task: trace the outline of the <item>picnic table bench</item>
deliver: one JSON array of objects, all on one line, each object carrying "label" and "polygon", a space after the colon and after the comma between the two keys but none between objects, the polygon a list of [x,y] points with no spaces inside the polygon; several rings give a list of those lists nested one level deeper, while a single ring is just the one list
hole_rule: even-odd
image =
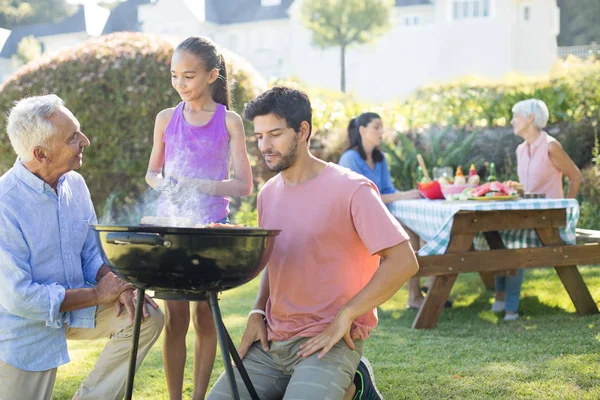
[{"label": "picnic table bench", "polygon": [[[527,268],[554,267],[579,314],[583,315],[598,313],[598,308],[576,265],[600,264],[600,243],[593,242],[581,245],[575,244],[575,227],[578,216],[578,206],[575,200],[558,200],[536,199],[516,202],[483,205],[470,203],[460,204],[404,204],[391,203],[396,207],[390,207],[390,211],[413,231],[426,233],[437,230],[430,242],[418,252],[419,270],[416,276],[435,276],[434,281],[412,325],[416,329],[430,329],[435,327],[459,273],[478,272],[488,287],[493,284],[493,276],[517,273],[516,269]],[[445,222],[442,228],[419,229],[418,222],[428,225],[427,212],[414,212],[424,208],[434,210],[439,214],[432,213],[432,224],[440,214]],[[488,244],[489,249],[476,251],[477,236]],[[510,239],[520,235],[528,240],[515,241]],[[446,214],[451,214],[451,221],[446,220]],[[569,242],[565,243],[561,233]]]}]

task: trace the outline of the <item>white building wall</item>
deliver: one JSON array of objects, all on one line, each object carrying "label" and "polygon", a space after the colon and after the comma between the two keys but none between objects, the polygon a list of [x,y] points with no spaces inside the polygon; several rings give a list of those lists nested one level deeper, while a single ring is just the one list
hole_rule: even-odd
[{"label": "white building wall", "polygon": [[138,18],[141,23],[141,31],[150,33],[186,36],[204,34],[201,30],[202,21],[198,19],[197,13],[192,12],[184,0],[163,0],[155,3],[140,6],[138,9]]},{"label": "white building wall", "polygon": [[10,75],[14,72],[15,68],[14,67],[11,59],[4,58],[0,58],[0,85],[1,87],[2,83],[6,81]]},{"label": "white building wall", "polygon": [[[355,92],[362,98],[372,101],[382,101],[405,96],[421,85],[473,75],[491,78],[500,78],[511,71],[529,74],[548,73],[557,56],[556,35],[555,0],[490,0],[490,17],[453,20],[453,0],[436,0],[434,5],[395,8],[393,28],[373,44],[350,47],[347,51],[346,64],[346,90]],[[199,34],[210,36],[220,45],[226,47],[245,58],[267,79],[273,76],[282,78],[296,77],[308,85],[336,89],[340,88],[340,50],[336,47],[321,49],[312,45],[311,32],[304,28],[297,16],[301,0],[297,0],[290,9],[291,19],[225,25],[201,24],[194,30],[192,22],[165,22],[186,18],[172,5],[176,0],[169,1],[170,10],[159,9],[164,0],[158,2],[153,15],[148,15],[143,24],[144,30],[158,33]],[[528,26],[517,23],[522,3],[533,3],[532,18]],[[417,15],[419,24],[406,24]],[[167,17],[167,12],[173,12],[172,17]]]},{"label": "white building wall", "polygon": [[513,10],[514,44],[514,52],[513,69],[526,74],[538,74],[548,72],[556,60],[558,51],[556,37],[559,32],[559,23],[558,10],[555,0],[518,0]]},{"label": "white building wall", "polygon": [[79,45],[81,43],[92,37],[85,32],[80,32],[76,33],[64,34],[40,37],[36,39],[43,45],[43,52],[44,54],[58,51],[62,50]]}]

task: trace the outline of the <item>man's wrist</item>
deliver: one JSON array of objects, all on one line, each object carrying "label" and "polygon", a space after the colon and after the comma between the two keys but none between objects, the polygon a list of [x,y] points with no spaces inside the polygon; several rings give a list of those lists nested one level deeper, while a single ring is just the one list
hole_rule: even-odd
[{"label": "man's wrist", "polygon": [[97,286],[95,286],[91,288],[93,295],[93,302],[96,306],[97,305],[101,304],[102,299],[100,298],[100,294],[98,289]]},{"label": "man's wrist", "polygon": [[109,266],[105,264],[102,264],[102,265],[99,269],[96,275],[96,283],[98,283],[107,273],[111,272]]},{"label": "man's wrist", "polygon": [[264,310],[260,309],[253,309],[249,312],[248,317],[249,317],[254,314],[259,314],[263,316],[263,318],[266,318],[266,312]]},{"label": "man's wrist", "polygon": [[359,315],[355,315],[357,310],[353,310],[351,305],[345,304],[340,310],[337,315],[337,319],[338,318],[344,319],[352,321],[356,319],[360,314]]}]

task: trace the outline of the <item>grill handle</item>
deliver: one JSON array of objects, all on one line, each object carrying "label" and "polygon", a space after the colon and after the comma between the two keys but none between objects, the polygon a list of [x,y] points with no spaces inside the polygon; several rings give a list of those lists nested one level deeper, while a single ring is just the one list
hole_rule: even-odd
[{"label": "grill handle", "polygon": [[172,244],[169,240],[164,239],[159,233],[139,233],[117,232],[112,232],[107,234],[106,239],[106,243],[121,245],[128,245],[132,244],[139,245],[162,246],[170,248]]}]

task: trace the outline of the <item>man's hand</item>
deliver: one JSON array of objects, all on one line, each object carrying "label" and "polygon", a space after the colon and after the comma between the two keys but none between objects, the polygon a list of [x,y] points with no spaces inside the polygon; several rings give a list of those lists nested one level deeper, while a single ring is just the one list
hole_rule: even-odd
[{"label": "man's hand", "polygon": [[[122,293],[119,297],[115,302],[115,306],[116,316],[120,316],[124,308],[126,309],[130,317],[130,321],[133,323],[135,312],[136,301],[137,293],[137,289],[135,290],[128,290]],[[158,309],[159,307],[152,298],[145,294],[145,299],[143,307],[143,318],[148,318],[148,313],[146,304],[150,304],[153,308]]]},{"label": "man's hand", "polygon": [[111,272],[107,272],[100,280],[94,288],[97,299],[97,304],[104,304],[113,302],[125,291],[133,289],[133,285],[122,280],[118,276]]},{"label": "man's hand", "polygon": [[350,349],[355,350],[355,345],[350,335],[350,331],[352,323],[352,319],[347,318],[344,313],[339,313],[323,332],[309,340],[300,346],[300,350],[296,355],[306,358],[318,351],[322,350],[318,356],[319,360],[326,355],[333,346],[343,338]]},{"label": "man's hand", "polygon": [[267,339],[267,333],[266,324],[261,314],[251,314],[248,319],[247,325],[242,338],[238,352],[241,360],[243,359],[254,342],[260,341],[264,351],[269,352],[269,347]]}]

